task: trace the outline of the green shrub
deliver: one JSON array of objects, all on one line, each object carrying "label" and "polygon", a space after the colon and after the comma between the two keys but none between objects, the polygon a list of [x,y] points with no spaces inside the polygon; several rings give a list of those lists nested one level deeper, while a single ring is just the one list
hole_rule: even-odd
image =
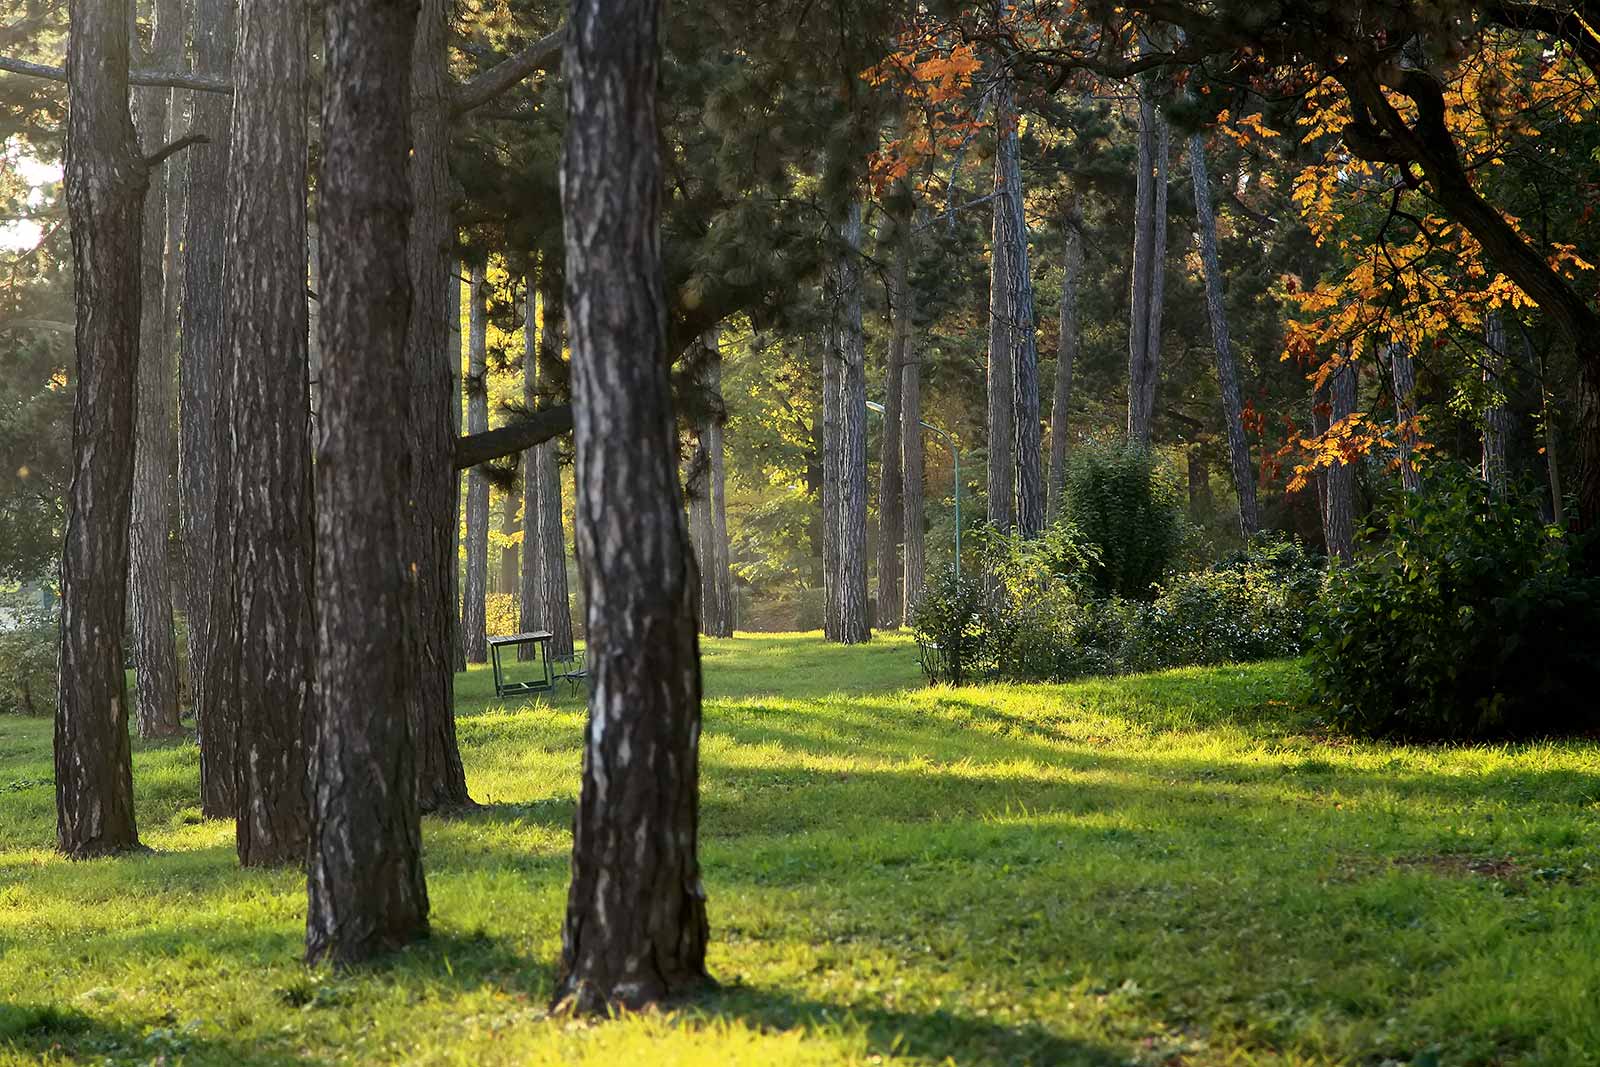
[{"label": "green shrub", "polygon": [[58,623],[53,616],[20,597],[0,597],[0,607],[13,622],[11,629],[0,629],[0,713],[47,716],[55,714],[57,698],[57,661],[59,645]]},{"label": "green shrub", "polygon": [[1425,491],[1400,501],[1386,520],[1382,548],[1333,573],[1312,630],[1310,658],[1313,682],[1339,726],[1363,735],[1424,739],[1509,738],[1585,732],[1600,726],[1600,578],[1574,569],[1575,548],[1542,523],[1535,509],[1514,500],[1494,500],[1475,477],[1434,467]]},{"label": "green shrub", "polygon": [[911,626],[918,643],[937,648],[937,662],[925,660],[932,681],[946,681],[957,685],[987,674],[996,633],[995,620],[985,607],[981,583],[970,577],[958,577],[952,570],[941,573],[928,583],[911,616]]},{"label": "green shrub", "polygon": [[1152,586],[1166,575],[1184,539],[1185,522],[1177,482],[1159,466],[1150,450],[1124,443],[1086,443],[1077,447],[1068,468],[1064,488],[1064,516],[1093,558],[1085,574],[1099,595],[1150,599]]}]

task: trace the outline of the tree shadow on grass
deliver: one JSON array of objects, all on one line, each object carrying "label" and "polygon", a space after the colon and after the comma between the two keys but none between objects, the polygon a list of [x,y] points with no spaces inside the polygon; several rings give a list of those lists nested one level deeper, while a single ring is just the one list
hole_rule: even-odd
[{"label": "tree shadow on grass", "polygon": [[842,1004],[795,998],[773,989],[735,984],[714,992],[687,1008],[685,1017],[710,1021],[736,1021],[763,1030],[849,1031],[859,1028],[873,1056],[913,1056],[931,1063],[958,1063],[968,1067],[1108,1067],[1127,1063],[1127,1050],[1064,1036],[1034,1022],[1003,1023],[939,1008],[928,1011],[899,1011],[871,1003]]},{"label": "tree shadow on grass", "polygon": [[50,1004],[0,1004],[0,1055],[10,1052],[54,1063],[93,1065],[112,1063],[197,1063],[238,1065],[242,1067],[296,1067],[326,1062],[286,1049],[276,1049],[253,1042],[223,1040],[201,1036],[184,1028],[159,1025],[113,1024],[83,1012]]}]

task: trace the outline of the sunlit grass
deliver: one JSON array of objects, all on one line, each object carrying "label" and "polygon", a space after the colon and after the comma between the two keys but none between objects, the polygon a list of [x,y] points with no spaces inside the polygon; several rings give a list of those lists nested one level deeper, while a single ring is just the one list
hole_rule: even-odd
[{"label": "sunlit grass", "polygon": [[1188,671],[1054,687],[922,688],[909,642],[891,636],[851,650],[785,634],[707,642],[702,848],[713,926],[712,969],[725,988],[677,1012],[590,1026],[545,1017],[564,901],[583,712],[578,697],[504,706],[481,668],[458,680],[460,737],[480,815],[424,823],[435,936],[376,970],[343,977],[302,967],[303,877],[235,869],[231,825],[198,819],[194,746],[135,747],[140,827],[150,855],[71,864],[54,856],[49,723],[0,717],[0,1064],[188,1063],[1047,1064],[1583,1064],[1600,1060],[1599,755],[1586,744],[1440,749],[1349,744],[1327,734],[1300,705],[1304,681],[1293,663]]}]

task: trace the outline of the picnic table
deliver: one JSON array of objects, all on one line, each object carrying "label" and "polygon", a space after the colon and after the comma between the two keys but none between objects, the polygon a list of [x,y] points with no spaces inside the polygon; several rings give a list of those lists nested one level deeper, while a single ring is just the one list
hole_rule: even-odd
[{"label": "picnic table", "polygon": [[[502,698],[508,695],[544,692],[552,689],[558,680],[565,680],[574,688],[588,677],[582,652],[575,653],[571,659],[560,661],[564,669],[558,669],[549,656],[549,644],[554,635],[548,631],[534,631],[506,636],[490,637],[487,642],[492,662],[496,697]],[[538,675],[524,680],[507,680],[501,658],[503,650],[520,648],[529,644],[537,648]]]}]

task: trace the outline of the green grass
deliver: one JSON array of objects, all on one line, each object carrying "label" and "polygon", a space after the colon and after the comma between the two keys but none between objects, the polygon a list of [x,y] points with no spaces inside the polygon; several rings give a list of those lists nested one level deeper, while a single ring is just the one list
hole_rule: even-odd
[{"label": "green grass", "polygon": [[71,864],[53,855],[48,723],[0,718],[0,1063],[830,1064],[1588,1064],[1600,1059],[1600,756],[1586,743],[1437,749],[1344,743],[1297,706],[1305,685],[1296,664],[1185,671],[1056,687],[919,688],[913,648],[896,637],[845,650],[804,635],[708,642],[702,853],[714,932],[710,966],[725,988],[684,1009],[595,1025],[545,1017],[564,899],[582,720],[577,700],[498,707],[482,669],[460,680],[460,733],[479,816],[424,822],[435,936],[378,969],[342,976],[301,966],[303,877],[236,870],[230,825],[198,819],[193,745],[136,747],[134,770],[146,856]]}]

